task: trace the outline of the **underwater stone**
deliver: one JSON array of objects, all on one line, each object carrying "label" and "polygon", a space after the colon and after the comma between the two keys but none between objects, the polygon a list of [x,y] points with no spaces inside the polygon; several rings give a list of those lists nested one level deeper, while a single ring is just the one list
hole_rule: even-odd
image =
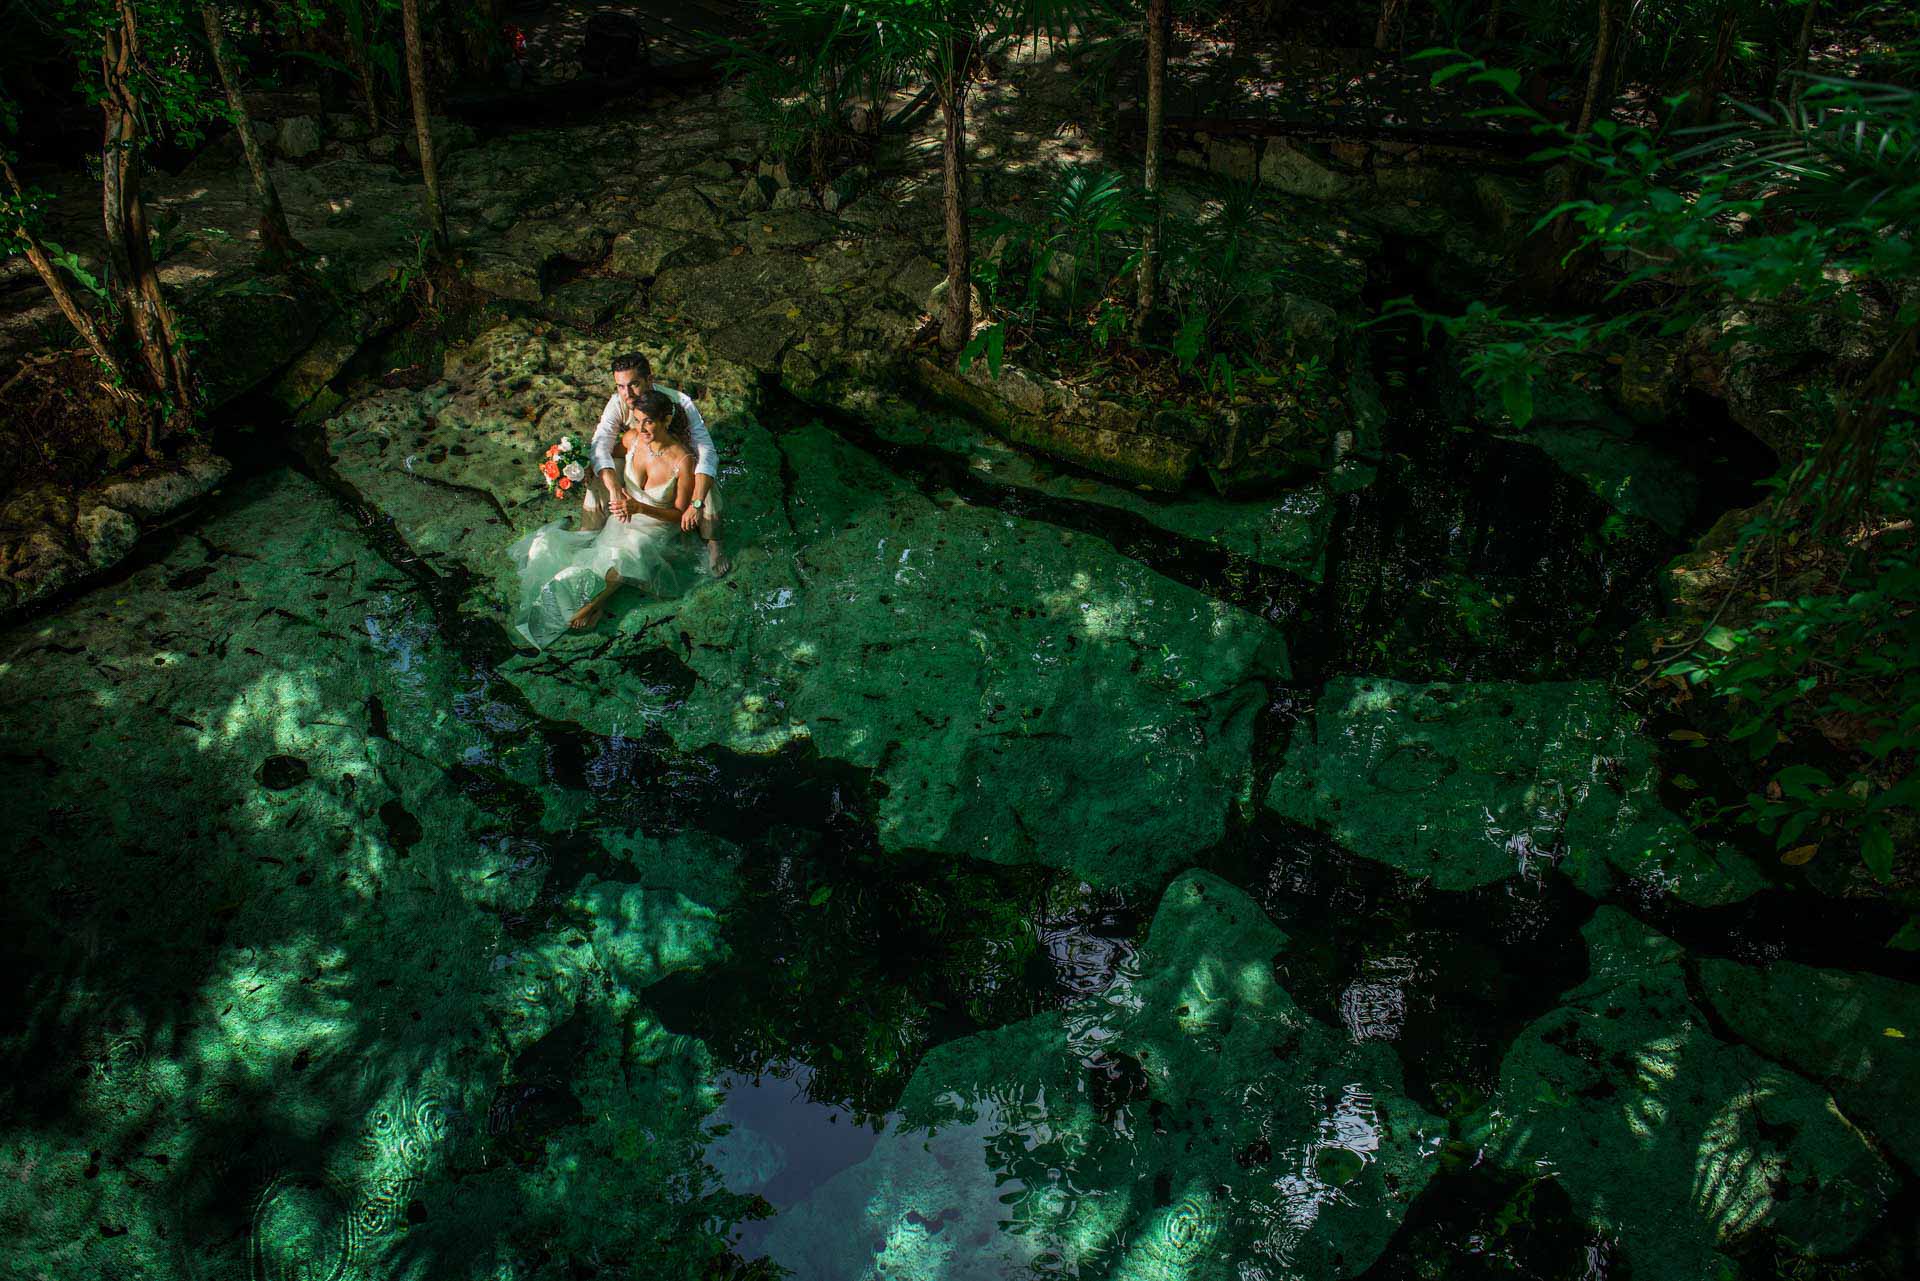
[{"label": "underwater stone", "polygon": [[1786,1065],[1831,1090],[1848,1120],[1872,1132],[1909,1168],[1920,1167],[1920,1114],[1915,1107],[1920,1085],[1920,988],[1877,975],[1816,968],[1782,960],[1757,968],[1715,958],[1702,958],[1698,965],[1706,1000],[1736,1034],[1764,1056]]},{"label": "underwater stone", "polygon": [[[720,449],[733,575],[666,599],[623,592],[607,625],[501,669],[543,711],[605,733],[657,725],[682,747],[769,753],[804,738],[826,756],[880,772],[883,843],[1072,868],[1100,885],[1152,881],[1221,834],[1229,804],[1246,789],[1254,716],[1288,663],[1279,633],[1255,616],[1151,572],[1099,539],[929,495],[817,423],[773,433],[752,419],[754,375],[691,344],[656,360],[662,382],[695,388]],[[471,569],[503,624],[517,591],[504,548],[519,533],[578,510],[543,496],[534,464],[545,441],[589,430],[605,399],[606,361],[620,343],[591,342],[513,324],[450,353],[446,383],[420,392],[384,391],[357,402],[326,425],[339,470],[418,550],[448,554]],[[685,701],[632,675],[662,649],[696,678]]]},{"label": "underwater stone", "polygon": [[310,775],[310,769],[306,762],[298,757],[287,755],[276,755],[265,759],[253,777],[266,789],[274,791],[286,790],[305,782]]},{"label": "underwater stone", "polygon": [[1267,806],[1284,817],[1326,831],[1351,850],[1452,891],[1555,869],[1596,897],[1626,878],[1648,882],[1693,903],[1724,903],[1747,896],[1764,882],[1735,851],[1703,849],[1657,799],[1658,769],[1652,749],[1599,681],[1412,685],[1381,678],[1355,677],[1330,681],[1320,697],[1312,728],[1298,730],[1267,794]]},{"label": "underwater stone", "polygon": [[1530,1176],[1549,1171],[1594,1225],[1619,1240],[1635,1278],[1681,1281],[1716,1275],[1716,1254],[1733,1254],[1755,1233],[1768,1230],[1790,1251],[1817,1256],[1839,1254],[1870,1230],[1898,1180],[1865,1139],[1839,1116],[1825,1090],[1739,1046],[1721,1042],[1689,997],[1681,947],[1615,908],[1602,906],[1583,930],[1591,960],[1591,978],[1565,995],[1563,1005],[1522,1031],[1503,1064],[1499,1092],[1483,1111],[1466,1122],[1464,1137],[1508,1170]]},{"label": "underwater stone", "polygon": [[1243,893],[1208,873],[1190,872],[1168,886],[1134,976],[1100,998],[941,1046],[921,1063],[875,1153],[775,1219],[766,1245],[771,1259],[802,1279],[901,1278],[999,1278],[1032,1270],[1142,1281],[1162,1276],[1232,1279],[1256,1261],[1272,1278],[1345,1277],[1361,1273],[1377,1257],[1431,1172],[1445,1126],[1403,1097],[1398,1061],[1384,1045],[1356,1044],[1302,1012],[1273,978],[1273,962],[1288,940]]}]

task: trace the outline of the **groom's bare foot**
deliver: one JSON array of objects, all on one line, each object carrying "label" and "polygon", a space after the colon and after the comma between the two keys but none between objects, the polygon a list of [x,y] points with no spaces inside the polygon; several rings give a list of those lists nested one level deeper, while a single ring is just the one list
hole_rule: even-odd
[{"label": "groom's bare foot", "polygon": [[717,578],[726,576],[731,570],[733,566],[731,560],[725,555],[717,541],[709,541],[707,544],[709,572]]}]

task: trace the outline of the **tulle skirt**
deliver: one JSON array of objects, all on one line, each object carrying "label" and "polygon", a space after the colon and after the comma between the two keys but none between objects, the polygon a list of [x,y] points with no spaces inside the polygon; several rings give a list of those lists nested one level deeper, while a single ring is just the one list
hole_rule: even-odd
[{"label": "tulle skirt", "polygon": [[608,569],[617,570],[623,583],[663,595],[672,595],[686,585],[689,546],[677,527],[648,517],[637,516],[625,522],[610,518],[598,531],[572,529],[565,520],[542,527],[510,547],[522,592],[513,630],[539,650],[569,631],[571,617],[605,588]]}]

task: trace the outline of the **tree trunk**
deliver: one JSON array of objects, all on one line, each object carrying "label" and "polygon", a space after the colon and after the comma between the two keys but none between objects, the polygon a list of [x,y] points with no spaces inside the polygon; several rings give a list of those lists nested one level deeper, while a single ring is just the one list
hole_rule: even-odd
[{"label": "tree trunk", "polygon": [[1595,49],[1590,68],[1586,92],[1575,132],[1583,134],[1592,126],[1606,81],[1605,74],[1613,37],[1612,8],[1611,0],[1600,0]]},{"label": "tree trunk", "polygon": [[[93,318],[80,304],[68,284],[49,257],[43,244],[23,225],[14,230],[25,255],[52,295],[59,309],[99,361],[123,384],[130,382],[124,365]],[[0,156],[0,169],[10,190],[23,207],[26,202],[25,191],[10,163]]]},{"label": "tree trunk", "polygon": [[1160,221],[1161,158],[1164,129],[1164,94],[1170,15],[1170,0],[1148,0],[1146,19],[1147,74],[1144,188],[1148,207],[1142,242],[1133,333],[1136,344],[1143,338],[1157,300]]},{"label": "tree trunk", "polygon": [[302,248],[292,235],[263,154],[258,144],[231,59],[220,14],[214,4],[205,4],[201,11],[213,61],[233,115],[233,121],[252,180],[256,200],[261,216],[260,231],[264,248],[270,261],[294,261],[302,254]]},{"label": "tree trunk", "polygon": [[1483,33],[1484,39],[1490,42],[1497,40],[1503,8],[1503,0],[1492,0],[1490,8],[1485,22]]},{"label": "tree trunk", "polygon": [[[370,131],[377,136],[383,129],[378,91],[374,80],[367,46],[363,0],[343,0],[342,12],[347,62],[359,83],[365,112]],[[353,18],[346,17],[346,6],[353,6]]]},{"label": "tree trunk", "polygon": [[940,332],[940,348],[950,355],[957,355],[969,340],[972,331],[970,233],[967,217],[965,109],[971,48],[965,41],[955,40],[949,51],[940,92],[945,129],[943,143],[944,199],[947,260],[947,287]]},{"label": "tree trunk", "polygon": [[1818,0],[1807,0],[1795,45],[1793,68],[1795,73],[1789,93],[1789,100],[1797,103],[1803,94],[1806,82],[1806,75],[1810,62],[1810,51]]},{"label": "tree trunk", "polygon": [[1832,432],[1803,477],[1786,499],[1789,512],[1803,506],[1814,482],[1824,476],[1835,482],[1837,500],[1828,504],[1823,514],[1829,526],[1858,517],[1869,501],[1883,434],[1891,412],[1892,401],[1920,364],[1920,320],[1905,325],[1861,384],[1840,402]]},{"label": "tree trunk", "polygon": [[1710,60],[1702,78],[1698,100],[1692,104],[1691,116],[1694,124],[1703,125],[1709,122],[1714,115],[1727,64],[1729,60],[1736,27],[1737,7],[1727,3],[1722,15]]},{"label": "tree trunk", "polygon": [[[132,84],[139,73],[139,43],[132,0],[117,0],[118,25],[103,29],[103,110],[102,185],[103,219],[116,292],[131,327],[148,389],[165,403],[168,426],[184,430],[193,418],[193,386],[173,312],[164,296],[152,256],[140,185],[140,116]],[[150,425],[145,442],[147,454],[157,455],[157,438]]]},{"label": "tree trunk", "polygon": [[1393,42],[1393,29],[1406,0],[1382,0],[1376,31],[1374,46],[1379,51],[1386,51]]},{"label": "tree trunk", "polygon": [[450,247],[441,198],[429,115],[426,77],[419,17],[419,0],[402,0],[402,10],[406,59],[421,169],[426,190],[428,219],[436,250],[444,254]]}]

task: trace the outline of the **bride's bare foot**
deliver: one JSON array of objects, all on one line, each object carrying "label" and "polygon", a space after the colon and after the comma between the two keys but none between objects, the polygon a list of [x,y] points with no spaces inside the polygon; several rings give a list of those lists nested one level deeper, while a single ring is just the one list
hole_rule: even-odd
[{"label": "bride's bare foot", "polygon": [[597,599],[580,608],[570,621],[570,627],[577,629],[588,629],[594,627],[605,614],[605,603]]}]

